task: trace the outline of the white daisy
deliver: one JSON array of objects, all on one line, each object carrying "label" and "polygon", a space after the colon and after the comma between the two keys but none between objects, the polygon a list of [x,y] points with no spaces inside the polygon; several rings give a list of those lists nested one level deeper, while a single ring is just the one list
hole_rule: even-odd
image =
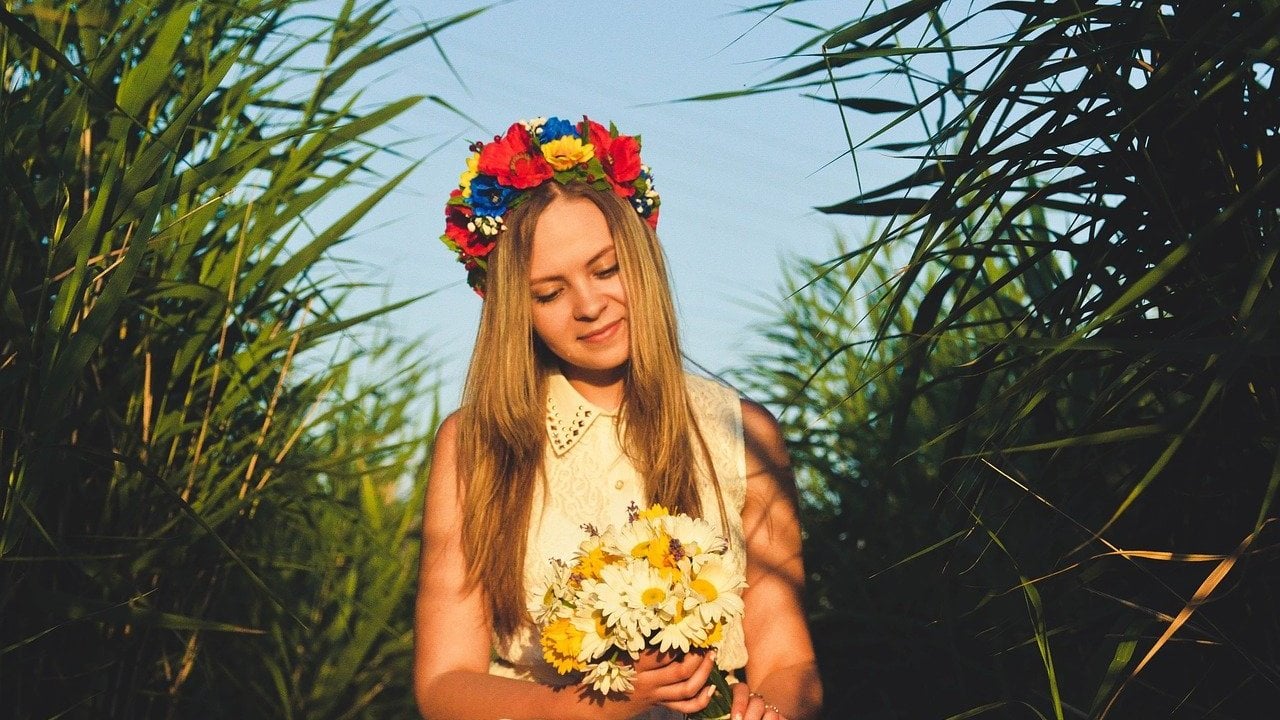
[{"label": "white daisy", "polygon": [[638,631],[618,625],[610,627],[610,640],[616,648],[628,652],[633,659],[637,658],[649,644],[646,636]]},{"label": "white daisy", "polygon": [[663,518],[668,533],[674,538],[678,538],[684,554],[692,558],[710,554],[722,555],[727,549],[727,542],[710,523],[705,520],[681,514]]},{"label": "white daisy", "polygon": [[614,648],[613,639],[602,612],[589,606],[581,606],[571,619],[571,623],[584,633],[577,659],[584,662],[592,662],[603,656],[607,652]]},{"label": "white daisy", "polygon": [[[691,647],[704,645],[710,629],[698,613],[681,611],[672,620],[658,629],[650,639],[650,644],[663,652],[675,649],[685,652],[690,651]],[[681,599],[681,607],[690,604],[690,599]]]},{"label": "white daisy", "polygon": [[705,562],[688,579],[689,598],[695,601],[693,608],[686,604],[685,609],[696,613],[704,625],[708,625],[742,617],[744,610],[741,592],[745,586],[745,582],[741,575],[721,556],[713,556]]},{"label": "white daisy", "polygon": [[606,566],[601,572],[601,582],[594,587],[599,601],[598,605],[610,625],[619,627],[631,633],[646,636],[674,617],[678,598],[675,585],[670,578],[664,577],[644,559],[630,559],[625,562]]},{"label": "white daisy", "polygon": [[629,692],[634,689],[633,679],[636,673],[634,668],[631,664],[615,659],[611,659],[596,664],[590,669],[582,681],[590,685],[598,692],[607,695],[612,691]]},{"label": "white daisy", "polygon": [[540,578],[533,585],[536,590],[534,600],[529,603],[528,609],[531,615],[541,627],[570,614],[577,603],[575,593],[569,582],[571,570],[567,565],[558,560],[552,560],[543,568]]}]

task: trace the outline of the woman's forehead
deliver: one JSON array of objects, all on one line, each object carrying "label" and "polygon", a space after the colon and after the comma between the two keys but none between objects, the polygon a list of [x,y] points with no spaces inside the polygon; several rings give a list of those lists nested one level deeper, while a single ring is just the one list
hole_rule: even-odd
[{"label": "woman's forehead", "polygon": [[605,216],[595,204],[584,198],[559,198],[547,206],[536,221],[532,242],[530,265],[530,277],[536,279],[551,275],[557,275],[567,270],[587,265],[614,250],[614,242]]}]

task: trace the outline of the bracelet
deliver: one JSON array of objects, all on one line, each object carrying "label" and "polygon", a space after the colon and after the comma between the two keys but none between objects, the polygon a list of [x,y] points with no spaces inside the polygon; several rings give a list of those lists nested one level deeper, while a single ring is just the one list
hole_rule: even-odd
[{"label": "bracelet", "polygon": [[[781,713],[778,707],[767,702],[764,702],[764,708],[768,711],[781,715]],[[764,696],[758,692],[751,691],[748,696],[758,698],[764,701]]]}]

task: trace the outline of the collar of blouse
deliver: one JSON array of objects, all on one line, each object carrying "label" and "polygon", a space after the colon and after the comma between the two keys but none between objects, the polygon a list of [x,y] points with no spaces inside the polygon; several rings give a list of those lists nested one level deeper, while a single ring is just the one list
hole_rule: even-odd
[{"label": "collar of blouse", "polygon": [[597,418],[602,417],[616,418],[617,411],[604,409],[585,399],[569,382],[561,373],[553,373],[548,380],[548,391],[546,409],[546,424],[548,436],[553,452],[558,456],[562,456],[569,452],[585,435]]}]

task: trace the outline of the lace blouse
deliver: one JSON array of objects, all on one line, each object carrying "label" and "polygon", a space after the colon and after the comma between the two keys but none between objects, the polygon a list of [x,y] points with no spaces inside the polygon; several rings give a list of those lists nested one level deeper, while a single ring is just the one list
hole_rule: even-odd
[{"label": "lace blouse", "polygon": [[[617,413],[589,403],[560,373],[550,377],[546,407],[547,444],[545,466],[548,495],[536,490],[532,506],[524,575],[528,602],[536,601],[533,586],[552,557],[570,561],[584,536],[582,524],[619,527],[627,521],[627,507],[632,503],[645,507],[643,481],[619,445]],[[735,391],[708,379],[686,374],[686,384],[698,427],[704,438],[720,487],[727,518],[729,549],[727,556],[744,573],[746,561],[742,522],[746,488],[743,431],[740,400]],[[535,630],[525,627],[504,643],[495,637],[490,673],[556,685],[573,684],[579,679],[573,675],[559,675],[542,657]],[[747,657],[741,622],[726,625],[724,639],[717,655],[717,664],[727,671],[745,666]],[[704,463],[700,458],[699,488],[704,517],[715,527],[721,527],[719,505]],[[666,717],[661,712],[649,717]]]}]

